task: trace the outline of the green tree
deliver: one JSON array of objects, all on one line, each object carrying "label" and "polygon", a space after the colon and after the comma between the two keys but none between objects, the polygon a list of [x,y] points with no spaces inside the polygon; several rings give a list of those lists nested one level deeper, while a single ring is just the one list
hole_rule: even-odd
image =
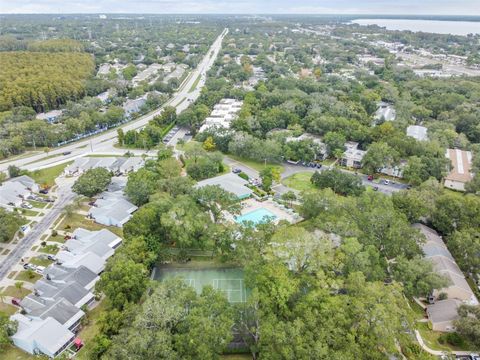
[{"label": "green tree", "polygon": [[17,329],[17,325],[18,325],[16,321],[10,321],[9,317],[7,314],[0,312],[0,354],[2,350],[5,346],[11,343],[10,336],[14,335],[16,333]]},{"label": "green tree", "polygon": [[346,139],[343,133],[335,132],[331,131],[333,132],[327,132],[324,137],[323,140],[325,142],[329,154],[332,155],[337,158],[341,157],[341,155],[345,150],[345,145]]},{"label": "green tree", "polygon": [[97,194],[107,189],[107,186],[111,183],[112,174],[106,168],[98,167],[100,168],[89,169],[78,178],[73,185],[72,190],[78,194],[83,195],[88,197],[92,197]]},{"label": "green tree", "polygon": [[148,283],[147,270],[142,264],[138,264],[131,260],[116,256],[113,260],[109,262],[97,285],[96,289],[104,293],[107,297],[109,302],[113,307],[121,310],[130,303],[135,303],[140,300],[146,289]]},{"label": "green tree", "polygon": [[480,255],[480,232],[478,228],[467,228],[452,233],[447,239],[447,246],[456,260],[456,261],[462,270],[469,274],[479,274],[480,272]]},{"label": "green tree", "polygon": [[456,328],[458,333],[468,338],[476,347],[480,346],[480,306],[471,306],[462,304],[458,309],[458,313],[460,317],[455,323]]},{"label": "green tree", "polygon": [[127,184],[125,188],[125,193],[130,201],[136,205],[140,206],[148,202],[149,198],[157,189],[157,184],[159,177],[156,173],[144,168],[142,168],[135,172],[129,174]]},{"label": "green tree", "polygon": [[351,195],[356,196],[362,193],[365,189],[360,178],[352,174],[346,173],[336,169],[331,170],[327,170],[320,172],[316,171],[312,176],[311,180],[312,184],[321,189],[327,188],[331,188],[335,193],[343,195]]},{"label": "green tree", "polygon": [[384,167],[392,166],[398,157],[397,151],[395,150],[386,143],[381,142],[377,142],[370,145],[367,152],[362,160],[362,165],[366,172],[372,174],[377,172]]}]

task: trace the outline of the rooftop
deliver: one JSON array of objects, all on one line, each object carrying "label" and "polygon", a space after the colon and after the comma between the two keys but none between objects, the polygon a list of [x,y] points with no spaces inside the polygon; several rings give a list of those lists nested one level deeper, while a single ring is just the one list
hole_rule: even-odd
[{"label": "rooftop", "polygon": [[450,173],[444,179],[464,183],[468,182],[473,179],[471,172],[470,173],[472,162],[472,153],[469,151],[465,151],[457,149],[447,149],[446,154],[446,158],[450,159],[452,167]]}]

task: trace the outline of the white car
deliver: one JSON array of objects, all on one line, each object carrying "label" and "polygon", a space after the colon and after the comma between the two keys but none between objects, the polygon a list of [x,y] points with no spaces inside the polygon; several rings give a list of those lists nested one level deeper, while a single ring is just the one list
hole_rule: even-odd
[{"label": "white car", "polygon": [[389,185],[390,183],[390,181],[389,180],[385,180],[382,182],[386,185]]},{"label": "white car", "polygon": [[43,275],[43,273],[45,269],[45,267],[43,266],[37,266],[35,270],[35,272],[41,275]]},{"label": "white car", "polygon": [[28,203],[25,202],[21,204],[21,207],[27,209],[32,209],[32,205]]}]

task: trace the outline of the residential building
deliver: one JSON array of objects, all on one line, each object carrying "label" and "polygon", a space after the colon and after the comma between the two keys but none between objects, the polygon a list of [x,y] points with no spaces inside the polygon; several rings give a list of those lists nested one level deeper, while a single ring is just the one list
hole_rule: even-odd
[{"label": "residential building", "polygon": [[457,149],[447,149],[446,153],[446,157],[451,161],[450,173],[445,177],[444,182],[444,186],[451,189],[461,191],[465,191],[465,184],[473,179],[473,176],[471,172],[472,159],[472,155],[470,151],[465,151]]},{"label": "residential building", "polygon": [[78,327],[82,318],[85,314],[80,308],[75,306],[64,298],[52,299],[47,299],[31,294],[21,301],[20,304],[26,316],[32,319],[44,320],[48,318],[52,318],[71,331],[75,331]]},{"label": "residential building", "polygon": [[146,102],[147,98],[147,94],[135,99],[130,99],[125,102],[122,106],[126,116],[129,116],[134,113],[138,113]]},{"label": "residential building", "polygon": [[75,338],[75,334],[62,325],[56,320],[50,317],[45,319],[33,319],[18,313],[11,316],[11,320],[17,321],[18,325],[17,332],[11,338],[15,346],[33,355],[43,354],[52,358],[56,357],[72,344]]},{"label": "residential building", "polygon": [[378,108],[374,116],[375,122],[377,123],[387,121],[394,121],[396,118],[396,111],[392,105],[388,103],[384,102],[379,102],[378,104]]},{"label": "residential building", "polygon": [[[32,187],[34,190],[38,190],[38,186],[34,183],[34,181],[32,185],[27,179],[31,179],[27,177],[24,178],[22,177],[21,181],[15,181],[14,179],[7,181],[0,185],[0,206],[5,207],[13,206],[18,208],[31,194],[33,191],[26,186]],[[25,182],[28,185],[24,185]]]},{"label": "residential building", "polygon": [[[443,241],[436,231],[422,224],[415,224],[414,227],[418,229],[424,235],[426,240],[422,245],[425,259],[432,261],[434,272],[447,278],[449,282],[449,286],[433,291],[432,297],[435,303],[427,306],[427,313],[432,324],[434,330],[441,331],[453,331],[454,327],[453,322],[458,318],[457,309],[460,304],[478,305],[478,301],[457,264]],[[438,300],[440,294],[445,294],[448,298],[444,300]]]},{"label": "residential building", "polygon": [[214,108],[209,117],[206,118],[204,123],[198,132],[202,132],[212,127],[230,128],[231,123],[237,116],[243,105],[243,101],[237,101],[239,100],[225,98],[215,105]]},{"label": "residential building", "polygon": [[122,194],[105,192],[101,194],[101,198],[97,199],[94,206],[88,211],[88,216],[93,219],[98,223],[108,226],[122,227],[131,217],[138,207],[126,200]]},{"label": "residential building", "polygon": [[365,151],[358,149],[359,144],[356,142],[345,142],[345,151],[342,156],[340,163],[342,166],[354,168],[362,168],[362,161],[367,151]]},{"label": "residential building", "polygon": [[415,125],[410,125],[412,126],[408,126],[406,132],[407,136],[412,137],[419,141],[424,141],[428,140],[427,129],[426,127]]},{"label": "residential building", "polygon": [[447,299],[445,300],[439,301],[434,304],[428,306],[426,310],[427,315],[432,325],[432,330],[436,331],[445,332],[450,332],[455,331],[454,321],[459,318],[458,313],[458,307],[462,304],[460,300],[454,299]]},{"label": "residential building", "polygon": [[38,185],[32,178],[26,175],[21,175],[23,176],[15,177],[8,181],[12,182],[16,182],[19,183],[25,187],[28,190],[32,192],[38,192],[40,189]]},{"label": "residential building", "polygon": [[233,173],[227,173],[229,174],[222,175],[212,178],[200,181],[194,186],[197,188],[201,188],[205,186],[218,186],[226,191],[230,192],[237,196],[238,199],[245,199],[251,196],[253,192],[248,186],[247,188],[248,182],[237,175]]},{"label": "residential building", "polygon": [[93,168],[103,167],[112,172],[118,175],[121,174],[128,174],[129,172],[136,171],[144,166],[144,160],[140,157],[121,157],[117,158],[113,157],[82,157],[74,160],[74,163],[69,166],[64,170],[64,174],[67,176],[81,175],[86,171]]}]

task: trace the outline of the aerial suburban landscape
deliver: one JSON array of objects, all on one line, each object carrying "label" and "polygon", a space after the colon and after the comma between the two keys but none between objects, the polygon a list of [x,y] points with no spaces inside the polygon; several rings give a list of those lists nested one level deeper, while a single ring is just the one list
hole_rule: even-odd
[{"label": "aerial suburban landscape", "polygon": [[364,4],[305,0],[297,3],[246,0],[230,5],[220,1],[126,1],[111,10],[109,1],[0,1],[0,360],[57,359],[127,360],[131,359],[244,360],[337,359],[480,360],[480,147],[480,9],[476,0],[415,2],[407,0],[392,2],[365,0]]}]

